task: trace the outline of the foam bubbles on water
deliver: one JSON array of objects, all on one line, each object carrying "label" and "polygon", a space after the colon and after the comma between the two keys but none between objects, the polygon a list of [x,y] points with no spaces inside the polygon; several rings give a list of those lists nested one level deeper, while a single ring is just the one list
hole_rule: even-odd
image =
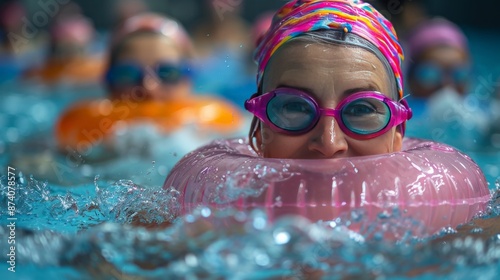
[{"label": "foam bubbles on water", "polygon": [[[290,176],[290,172],[279,171],[275,168],[262,165],[251,166],[253,167],[242,165],[240,169],[228,175],[225,183],[218,186],[215,190],[212,201],[218,204],[223,204],[231,202],[243,197],[258,197],[276,181],[281,181]],[[275,202],[278,205],[282,204],[281,199],[277,198]]]}]

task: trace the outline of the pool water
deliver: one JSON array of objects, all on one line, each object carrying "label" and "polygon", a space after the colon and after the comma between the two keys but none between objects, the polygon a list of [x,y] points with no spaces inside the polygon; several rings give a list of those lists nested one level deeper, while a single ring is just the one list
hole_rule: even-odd
[{"label": "pool water", "polygon": [[[379,214],[380,223],[368,225],[363,223],[363,212],[354,211],[333,221],[312,223],[300,217],[285,217],[271,223],[264,212],[258,210],[248,213],[227,209],[215,212],[208,208],[200,208],[194,213],[173,221],[178,209],[177,192],[156,187],[142,187],[126,180],[108,183],[96,178],[94,183],[70,188],[52,186],[21,174],[16,177],[16,226],[15,233],[17,266],[14,278],[8,268],[6,253],[2,254],[1,279],[39,279],[39,275],[61,279],[138,279],[194,279],[310,279],[314,276],[332,279],[349,277],[396,278],[415,276],[420,279],[443,276],[453,279],[469,279],[473,277],[493,280],[500,271],[500,234],[482,242],[471,237],[444,244],[434,244],[431,238],[416,239],[411,236],[420,229],[418,222],[401,218],[396,210]],[[144,223],[163,223],[171,220],[174,224],[167,228],[153,230],[130,226],[138,220]],[[6,193],[7,179],[4,175],[1,179],[2,188],[1,217],[8,217]],[[397,242],[384,240],[384,234],[398,232],[400,237]],[[1,240],[7,240],[9,231],[3,220],[0,232]],[[351,232],[346,226],[358,222],[361,226],[360,232]],[[1,242],[2,253],[8,251],[8,242]],[[497,215],[500,209],[492,202],[493,215]],[[443,229],[441,235],[452,233],[454,229]]]},{"label": "pool water", "polygon": [[[88,98],[102,97],[104,93],[99,86],[72,87],[63,84],[52,87],[30,84],[2,84],[3,99],[0,105],[0,127],[5,133],[0,136],[0,184],[0,241],[1,254],[0,279],[51,279],[329,279],[352,278],[389,279],[413,277],[420,279],[443,277],[454,279],[495,279],[500,273],[500,235],[494,235],[484,241],[473,237],[483,229],[473,227],[470,237],[446,243],[437,243],[436,238],[452,234],[455,230],[447,227],[436,236],[414,238],[423,228],[418,222],[401,217],[397,208],[380,214],[378,223],[366,224],[361,211],[355,210],[333,221],[310,222],[299,217],[285,217],[271,223],[264,212],[257,210],[246,214],[230,208],[218,211],[201,207],[195,213],[175,219],[179,214],[178,193],[174,190],[162,190],[162,183],[171,168],[184,154],[206,143],[217,135],[198,136],[193,128],[187,127],[165,138],[149,126],[138,127],[117,136],[115,144],[121,150],[119,159],[92,165],[78,164],[56,152],[52,133],[54,124],[62,110],[70,104]],[[453,139],[453,144],[471,156],[483,168],[493,194],[499,187],[495,182],[500,176],[500,150],[477,131],[464,138],[464,130],[450,130],[446,125],[437,128],[447,132],[438,136]],[[7,241],[14,231],[16,246],[16,273],[9,271],[10,245]],[[499,216],[500,202],[495,195],[489,208],[491,216]],[[425,135],[429,131],[419,125],[409,129],[409,136]],[[8,217],[15,217],[15,230],[10,230]],[[360,232],[350,231],[347,226],[359,224]],[[6,176],[9,166],[15,169],[15,176]],[[15,213],[9,213],[9,202],[15,202]],[[396,241],[383,239],[386,235],[398,236]],[[15,190],[15,196],[8,193],[9,183]],[[161,225],[147,229],[138,225]],[[433,140],[436,135],[426,135]]]},{"label": "pool water", "polygon": [[[30,176],[26,159],[38,155],[40,151],[53,148],[52,124],[61,110],[70,103],[81,99],[99,97],[100,93],[94,88],[82,88],[70,95],[53,90],[32,85],[25,88],[14,87],[10,93],[4,96],[2,125],[7,132],[2,140],[2,169],[6,171],[8,166],[15,168],[16,242],[16,274],[7,270],[9,257],[3,253],[1,259],[0,279],[40,279],[40,275],[70,279],[222,279],[305,279],[318,278],[329,279],[355,277],[384,278],[402,278],[413,276],[423,279],[444,276],[455,279],[469,279],[473,277],[493,280],[500,271],[500,235],[491,236],[488,240],[475,240],[473,231],[470,238],[441,245],[433,241],[438,237],[414,238],[421,226],[418,222],[402,218],[397,209],[379,214],[380,223],[364,224],[363,213],[357,210],[335,220],[312,223],[299,217],[286,217],[271,223],[264,212],[257,210],[248,214],[231,209],[216,212],[207,208],[201,208],[195,213],[176,219],[179,209],[176,190],[162,190],[162,184],[167,172],[184,153],[203,143],[185,140],[194,138],[188,128],[170,137],[161,137],[142,128],[140,135],[148,135],[143,139],[127,139],[126,135],[116,141],[131,142],[123,148],[133,154],[113,162],[90,167],[81,166],[63,174],[63,178],[48,182],[42,177]],[[1,210],[0,247],[2,252],[9,251],[8,237],[11,233],[8,227],[8,176],[1,176]],[[494,178],[498,176],[499,158],[493,153],[478,152],[473,155],[489,177],[492,191],[496,188]],[[160,152],[163,158],[153,157],[147,153],[133,153],[134,142],[148,141],[150,147]],[[143,228],[136,225],[163,224],[173,223],[171,227]],[[54,162],[65,163],[55,152],[48,152]],[[358,223],[360,232],[352,232],[346,227]],[[497,204],[491,202],[492,215],[498,215]],[[397,242],[384,239],[387,234],[399,237]],[[443,229],[440,235],[452,234],[454,229]],[[53,91],[52,95],[42,95],[42,90]]]}]

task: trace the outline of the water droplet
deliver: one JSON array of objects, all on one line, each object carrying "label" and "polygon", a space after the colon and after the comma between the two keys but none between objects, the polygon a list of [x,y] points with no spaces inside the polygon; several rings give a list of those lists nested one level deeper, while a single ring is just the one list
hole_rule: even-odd
[{"label": "water droplet", "polygon": [[235,220],[241,222],[245,221],[247,217],[246,213],[242,211],[238,211],[234,216]]},{"label": "water droplet", "polygon": [[255,257],[255,263],[260,266],[266,266],[270,264],[270,259],[268,255],[264,253],[258,253]]},{"label": "water droplet", "polygon": [[284,204],[283,203],[281,199],[281,196],[277,196],[275,199],[275,201],[274,205],[278,207],[280,207]]},{"label": "water droplet", "polygon": [[479,233],[483,232],[483,229],[478,227],[474,228],[469,232],[474,233]]},{"label": "water droplet", "polygon": [[188,266],[195,267],[198,265],[198,260],[196,256],[192,254],[187,254],[185,257],[185,261]]},{"label": "water droplet", "polygon": [[261,230],[265,228],[267,222],[265,218],[263,217],[255,217],[252,224],[255,229]]},{"label": "water droplet", "polygon": [[204,217],[209,217],[211,214],[211,210],[208,208],[203,208],[201,211],[201,215]]},{"label": "water droplet", "polygon": [[289,242],[291,238],[290,233],[283,231],[275,231],[273,234],[274,239],[276,244],[281,245],[285,244]]},{"label": "water droplet", "polygon": [[194,215],[189,214],[184,217],[184,218],[187,223],[193,223],[196,219]]}]

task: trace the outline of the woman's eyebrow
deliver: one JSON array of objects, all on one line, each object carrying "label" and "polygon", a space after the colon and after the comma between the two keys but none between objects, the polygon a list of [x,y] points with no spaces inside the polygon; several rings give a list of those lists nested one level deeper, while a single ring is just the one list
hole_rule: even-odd
[{"label": "woman's eyebrow", "polygon": [[319,97],[314,93],[313,89],[312,89],[305,87],[296,86],[292,86],[282,83],[283,84],[278,84],[276,88],[278,88],[283,87],[296,89],[304,92],[315,98]]},{"label": "woman's eyebrow", "polygon": [[342,94],[343,97],[346,97],[355,93],[365,91],[380,91],[380,89],[374,85],[371,84],[366,86],[353,88],[345,90]]},{"label": "woman's eyebrow", "polygon": [[[344,98],[355,93],[365,91],[376,91],[380,92],[380,89],[376,86],[372,84],[370,84],[366,86],[357,87],[345,90],[342,94],[342,98]],[[277,88],[283,87],[292,88],[303,91],[304,92],[308,94],[314,98],[318,98],[318,97],[312,89],[306,87],[292,86],[285,84],[281,84],[277,85]]]}]

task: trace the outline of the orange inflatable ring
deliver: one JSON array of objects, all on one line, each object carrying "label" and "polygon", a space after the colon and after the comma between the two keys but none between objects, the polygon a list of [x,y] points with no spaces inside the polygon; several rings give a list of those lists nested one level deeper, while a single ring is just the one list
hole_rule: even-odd
[{"label": "orange inflatable ring", "polygon": [[59,148],[65,150],[69,149],[76,150],[86,149],[90,145],[94,145],[108,138],[119,127],[135,123],[146,122],[155,124],[161,132],[168,133],[188,124],[193,124],[202,131],[225,133],[235,132],[242,125],[242,118],[240,112],[233,106],[216,98],[195,98],[171,101],[148,101],[139,103],[127,100],[113,100],[105,99],[78,103],[65,112],[60,118],[56,125],[56,136]]},{"label": "orange inflatable ring", "polygon": [[75,83],[80,83],[99,82],[104,72],[104,65],[101,58],[87,57],[68,61],[50,61],[40,68],[28,70],[24,75],[25,78],[32,79],[32,78],[39,79],[45,83],[54,83],[66,80]]}]

